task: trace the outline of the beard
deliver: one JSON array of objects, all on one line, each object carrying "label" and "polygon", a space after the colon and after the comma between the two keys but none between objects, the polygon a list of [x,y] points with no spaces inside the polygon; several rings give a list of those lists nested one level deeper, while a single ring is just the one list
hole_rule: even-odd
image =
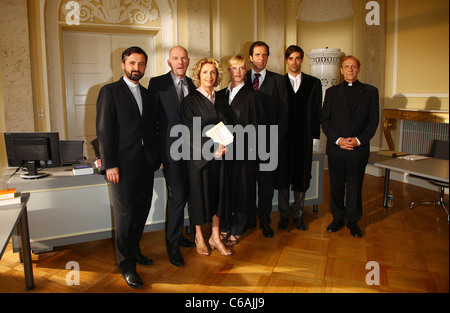
[{"label": "beard", "polygon": [[144,75],[144,74],[138,71],[133,71],[131,72],[125,71],[125,74],[130,80],[138,82],[136,81],[139,81]]}]

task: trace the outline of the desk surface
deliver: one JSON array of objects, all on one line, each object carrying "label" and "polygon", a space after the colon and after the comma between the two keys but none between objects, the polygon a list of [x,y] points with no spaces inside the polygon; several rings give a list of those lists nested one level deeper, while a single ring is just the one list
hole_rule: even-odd
[{"label": "desk surface", "polygon": [[396,171],[399,171],[420,176],[426,178],[445,182],[449,183],[449,161],[440,159],[430,158],[423,160],[413,161],[396,158],[382,157],[384,158],[378,158],[374,161],[374,165],[378,167],[385,168]]},{"label": "desk surface", "polygon": [[17,191],[25,192],[37,190],[43,190],[59,188],[67,188],[81,186],[85,186],[103,184],[108,184],[104,176],[96,174],[88,175],[74,176],[71,167],[59,167],[57,168],[47,168],[41,171],[50,174],[50,176],[38,179],[23,179],[19,176],[24,172],[20,171],[10,178],[9,176],[13,173],[14,169],[8,169],[5,173],[2,181],[6,184],[8,188],[16,188]]}]

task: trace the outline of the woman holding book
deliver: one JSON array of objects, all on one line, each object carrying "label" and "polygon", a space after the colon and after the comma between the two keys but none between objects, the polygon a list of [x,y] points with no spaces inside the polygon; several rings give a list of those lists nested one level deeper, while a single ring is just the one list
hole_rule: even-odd
[{"label": "woman holding book", "polygon": [[[181,104],[181,116],[183,124],[189,128],[189,139],[190,155],[188,159],[188,171],[190,202],[190,218],[195,227],[195,241],[198,253],[205,256],[209,256],[209,250],[204,239],[201,226],[212,221],[212,229],[211,236],[208,241],[212,250],[217,249],[224,255],[232,255],[231,251],[224,246],[220,239],[220,232],[219,227],[221,218],[228,218],[230,214],[228,207],[225,186],[223,179],[224,164],[222,157],[228,150],[222,145],[213,142],[205,133],[210,127],[222,122],[226,125],[231,121],[231,112],[226,102],[221,99],[216,99],[214,88],[218,86],[222,78],[222,71],[218,61],[210,58],[204,58],[194,66],[192,78],[197,89],[184,98]],[[194,132],[202,132],[201,136]]]}]

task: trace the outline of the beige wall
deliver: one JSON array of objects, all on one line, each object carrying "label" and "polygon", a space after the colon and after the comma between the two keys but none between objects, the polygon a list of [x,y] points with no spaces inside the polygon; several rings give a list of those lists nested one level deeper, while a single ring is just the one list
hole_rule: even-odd
[{"label": "beige wall", "polygon": [[[387,17],[386,65],[385,108],[393,108],[449,111],[449,0],[435,0],[426,2],[418,0],[388,0]],[[393,131],[394,144],[398,148],[400,141],[400,126]],[[386,141],[383,147],[387,147]]]},{"label": "beige wall", "polygon": [[[431,109],[448,111],[449,60],[448,0],[423,1],[419,0],[379,0],[383,8],[381,36],[381,45],[372,41],[365,20],[367,0],[352,0],[354,16],[346,20],[327,23],[309,23],[296,21],[297,9],[302,0],[178,0],[174,23],[173,42],[186,46],[190,53],[192,67],[200,58],[207,56],[218,58],[225,63],[234,54],[248,55],[248,47],[255,39],[266,41],[272,49],[268,69],[285,74],[283,54],[285,48],[291,44],[300,44],[307,54],[311,49],[320,47],[340,48],[344,53],[357,55],[363,62],[377,63],[361,72],[361,81],[371,81],[376,73],[383,76],[375,80],[381,89],[382,105],[386,107],[404,107],[414,109]],[[62,72],[60,37],[62,28],[58,25],[60,0],[1,0],[0,13],[2,24],[2,35],[1,54],[20,58],[25,66],[18,67],[21,84],[25,82],[26,96],[20,98],[23,115],[9,117],[16,103],[11,101],[11,88],[17,88],[19,83],[11,84],[14,80],[9,72],[9,61],[4,61],[0,67],[0,131],[6,131],[29,128],[39,131],[56,130],[66,134],[66,125],[63,83],[61,82]],[[167,71],[165,64],[167,49],[157,57],[161,64],[157,69],[157,75]],[[0,168],[7,164],[1,137]],[[378,147],[386,147],[385,140],[381,137],[373,144]],[[306,58],[302,69],[309,73],[309,59]],[[172,0],[153,0],[171,6]],[[14,45],[14,40],[6,41],[12,35],[21,46]],[[85,30],[92,31],[98,30],[94,24]],[[21,28],[8,27],[15,22],[19,23]],[[38,110],[44,110],[43,118],[38,117]],[[229,80],[227,75],[222,83],[223,88]],[[55,21],[47,21],[50,15]],[[21,6],[17,11],[14,6]],[[374,55],[379,55],[378,61]],[[15,125],[13,129],[8,125]]]}]

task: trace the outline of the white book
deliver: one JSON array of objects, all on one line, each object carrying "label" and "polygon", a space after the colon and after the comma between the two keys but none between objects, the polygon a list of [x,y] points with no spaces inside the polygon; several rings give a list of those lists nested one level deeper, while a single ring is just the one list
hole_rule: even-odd
[{"label": "white book", "polygon": [[16,196],[14,198],[8,199],[1,199],[0,202],[0,206],[12,205],[13,204],[21,203],[21,195],[20,193],[16,193]]},{"label": "white book", "polygon": [[72,171],[74,176],[87,175],[93,174],[94,172],[94,170],[92,166],[88,164],[80,164],[82,165],[77,165],[73,167]]},{"label": "white book", "polygon": [[208,131],[206,133],[207,136],[211,138],[214,142],[224,145],[222,146],[226,146],[234,141],[234,138],[232,134],[228,129],[223,123],[224,122],[219,122],[219,123]]}]

